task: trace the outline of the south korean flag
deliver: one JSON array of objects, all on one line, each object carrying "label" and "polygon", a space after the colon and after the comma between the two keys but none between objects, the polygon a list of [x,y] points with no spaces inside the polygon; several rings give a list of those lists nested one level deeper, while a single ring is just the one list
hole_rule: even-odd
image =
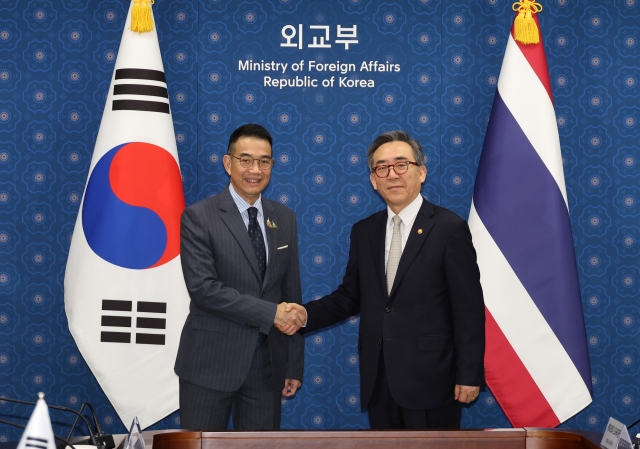
[{"label": "south korean flag", "polygon": [[[65,304],[70,330],[84,358],[123,422],[129,424],[136,415],[143,429],[178,409],[178,379],[173,370],[180,334],[188,312],[189,298],[183,279],[180,262],[180,217],[185,204],[167,87],[159,46],[149,2],[141,0],[129,10],[90,167],[88,179],[75,227],[65,275]],[[138,24],[148,24],[146,31]]]}]

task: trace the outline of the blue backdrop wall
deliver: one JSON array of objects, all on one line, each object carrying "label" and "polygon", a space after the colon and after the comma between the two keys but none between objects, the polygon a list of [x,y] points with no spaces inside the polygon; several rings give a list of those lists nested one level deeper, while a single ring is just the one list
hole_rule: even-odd
[{"label": "blue backdrop wall", "polygon": [[[364,150],[379,132],[401,127],[420,140],[428,154],[429,175],[423,195],[467,218],[478,161],[512,17],[511,1],[499,0],[341,0],[199,1],[157,0],[154,10],[167,77],[187,205],[219,191],[229,182],[221,163],[229,133],[243,122],[259,122],[273,131],[276,166],[266,195],[294,209],[298,215],[304,302],[327,293],[339,284],[347,258],[350,225],[384,206],[369,185]],[[107,432],[123,433],[123,426],[83,360],[68,330],[63,304],[63,280],[66,258],[128,6],[127,0],[0,0],[0,396],[34,399],[38,391],[46,391],[50,402],[74,407],[91,400]],[[602,431],[609,415],[628,423],[640,415],[639,337],[640,233],[639,112],[640,8],[636,0],[543,0],[541,19],[557,113],[591,359],[594,403],[564,425],[568,427]],[[283,427],[307,429],[367,428],[368,421],[359,404],[357,339],[358,317],[307,339],[304,386],[297,396],[283,405]],[[484,391],[477,402],[464,410],[464,427],[509,427],[491,392]],[[305,62],[305,70],[281,74],[242,70],[237,61]],[[264,75],[279,79],[309,76],[320,81],[334,77],[334,86],[277,88],[264,85]],[[356,70],[345,73],[309,71],[309,61],[355,63]],[[362,60],[398,64],[398,72],[361,72]],[[10,419],[30,414],[27,408],[0,401],[0,414]],[[357,43],[339,44],[338,28],[357,27]],[[373,87],[339,87],[340,80],[373,80]],[[155,428],[180,427],[178,412],[155,424]],[[19,438],[20,432],[0,425],[0,441]],[[65,433],[62,416],[54,414],[56,433]],[[330,48],[310,46],[328,33]],[[281,47],[285,25],[291,38],[292,47]]]}]

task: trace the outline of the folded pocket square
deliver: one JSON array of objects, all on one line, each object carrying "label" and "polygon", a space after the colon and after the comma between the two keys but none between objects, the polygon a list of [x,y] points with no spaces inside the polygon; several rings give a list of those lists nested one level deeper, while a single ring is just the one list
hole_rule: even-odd
[{"label": "folded pocket square", "polygon": [[278,247],[277,250],[279,250],[283,249],[288,248],[289,245],[283,245],[285,246]]}]

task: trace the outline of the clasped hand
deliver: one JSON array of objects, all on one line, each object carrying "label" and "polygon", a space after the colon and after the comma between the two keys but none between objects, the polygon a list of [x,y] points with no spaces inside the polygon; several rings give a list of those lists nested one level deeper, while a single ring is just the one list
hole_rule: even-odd
[{"label": "clasped hand", "polygon": [[305,309],[301,305],[294,303],[289,303],[283,302],[278,305],[274,321],[275,327],[286,335],[294,335],[306,322],[307,318]]}]

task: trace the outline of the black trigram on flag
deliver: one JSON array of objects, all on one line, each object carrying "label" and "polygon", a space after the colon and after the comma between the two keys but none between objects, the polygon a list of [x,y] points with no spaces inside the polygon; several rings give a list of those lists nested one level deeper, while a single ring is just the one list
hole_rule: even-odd
[{"label": "black trigram on flag", "polygon": [[[113,95],[112,110],[115,111],[130,110],[165,113],[169,114],[168,90],[167,92],[166,81],[164,72],[155,70],[129,68],[127,69],[117,69],[115,73],[115,79]],[[143,99],[127,98],[130,96],[137,96],[150,97],[149,99]],[[152,101],[151,97],[154,97],[166,99],[166,101]],[[144,83],[146,82],[158,82],[163,85]]]},{"label": "black trigram on flag", "polygon": [[[102,306],[101,327],[108,327],[132,328],[132,321],[133,301],[119,300],[112,300],[102,299]],[[142,344],[165,345],[165,333],[154,333],[138,332],[142,329],[155,329],[166,330],[166,318],[144,317],[137,316],[135,320],[135,344]],[[136,311],[140,313],[166,314],[166,302],[156,302],[136,301]],[[131,343],[132,332],[112,331],[103,331],[101,333],[101,342],[114,343]],[[125,314],[112,315],[108,312],[125,312]]]},{"label": "black trigram on flag", "polygon": [[40,449],[47,449],[48,445],[48,440],[44,438],[39,438],[27,436],[25,446]]}]

